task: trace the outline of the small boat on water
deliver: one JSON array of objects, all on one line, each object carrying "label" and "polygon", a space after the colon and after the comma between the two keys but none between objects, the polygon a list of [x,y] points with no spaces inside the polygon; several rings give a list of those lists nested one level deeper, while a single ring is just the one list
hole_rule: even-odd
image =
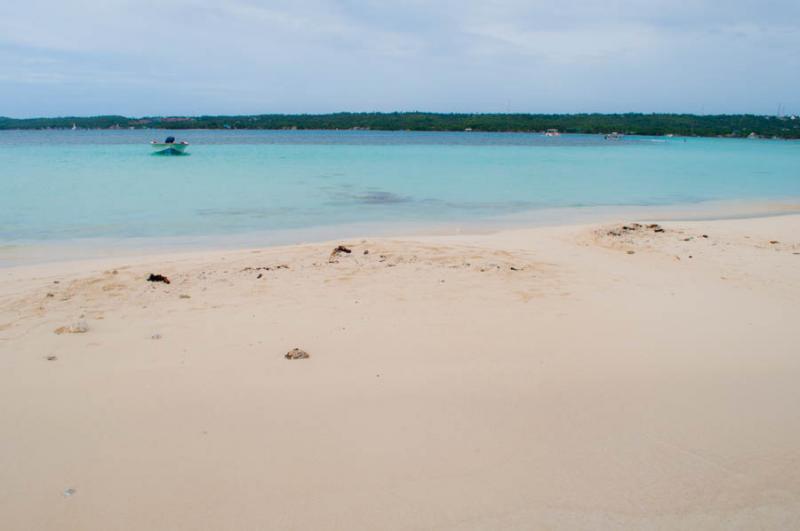
[{"label": "small boat on water", "polygon": [[561,135],[558,129],[549,129],[545,132],[545,136],[550,137],[557,137]]},{"label": "small boat on water", "polygon": [[182,154],[184,153],[189,144],[185,141],[181,142],[176,142],[174,137],[171,136],[166,138],[164,142],[151,141],[151,146],[154,150],[154,154],[163,154],[167,155]]},{"label": "small boat on water", "polygon": [[607,140],[620,140],[622,139],[624,135],[620,133],[616,132],[612,132],[611,134],[607,134],[603,137]]}]

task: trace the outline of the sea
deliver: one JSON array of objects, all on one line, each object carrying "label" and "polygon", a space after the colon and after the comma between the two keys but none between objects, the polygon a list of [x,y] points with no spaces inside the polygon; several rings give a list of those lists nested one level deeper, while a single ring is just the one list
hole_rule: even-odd
[{"label": "sea", "polygon": [[[445,231],[485,230],[534,224],[590,221],[614,215],[643,217],[749,215],[787,210],[800,203],[800,141],[628,136],[613,141],[601,135],[562,135],[556,137],[519,133],[440,132],[190,130],[53,130],[45,131],[0,131],[0,266],[146,249],[263,246],[350,237]],[[190,143],[186,156],[154,156],[148,142],[171,135]]]}]

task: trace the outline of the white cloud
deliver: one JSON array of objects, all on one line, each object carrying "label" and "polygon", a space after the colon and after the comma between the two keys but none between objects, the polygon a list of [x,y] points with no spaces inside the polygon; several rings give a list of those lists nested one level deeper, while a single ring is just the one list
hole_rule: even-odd
[{"label": "white cloud", "polygon": [[[704,104],[708,110],[765,112],[779,102],[800,107],[796,89],[800,73],[800,1],[629,0],[581,1],[482,0],[401,1],[357,0],[227,0],[161,0],[31,0],[0,3],[0,114],[38,114],[36,104],[25,95],[33,85],[69,114],[78,101],[82,112],[92,112],[91,99],[112,84],[120,99],[113,112],[132,113],[134,109],[152,113],[362,110],[382,109],[565,111],[576,110],[696,110]],[[81,86],[67,97],[59,93],[59,84]]]}]

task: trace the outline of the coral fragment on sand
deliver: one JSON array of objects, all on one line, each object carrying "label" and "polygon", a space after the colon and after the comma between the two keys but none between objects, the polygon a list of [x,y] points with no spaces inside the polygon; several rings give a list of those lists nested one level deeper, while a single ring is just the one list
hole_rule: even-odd
[{"label": "coral fragment on sand", "polygon": [[290,360],[302,359],[306,359],[310,358],[310,354],[305,351],[298,348],[294,348],[286,353],[284,357]]}]

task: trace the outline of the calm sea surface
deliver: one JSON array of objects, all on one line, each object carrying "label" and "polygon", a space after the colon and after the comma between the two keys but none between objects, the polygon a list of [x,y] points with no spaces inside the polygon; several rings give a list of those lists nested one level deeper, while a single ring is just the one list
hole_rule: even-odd
[{"label": "calm sea surface", "polygon": [[[91,239],[186,238],[202,236],[229,236],[353,225],[359,226],[477,222],[544,209],[574,207],[683,204],[713,200],[800,198],[800,141],[625,137],[622,141],[608,141],[599,136],[568,135],[550,138],[535,134],[432,133],[339,131],[42,131],[30,132],[0,131],[0,243],[6,246]],[[188,157],[151,156],[149,140],[169,134],[191,143]]]}]

